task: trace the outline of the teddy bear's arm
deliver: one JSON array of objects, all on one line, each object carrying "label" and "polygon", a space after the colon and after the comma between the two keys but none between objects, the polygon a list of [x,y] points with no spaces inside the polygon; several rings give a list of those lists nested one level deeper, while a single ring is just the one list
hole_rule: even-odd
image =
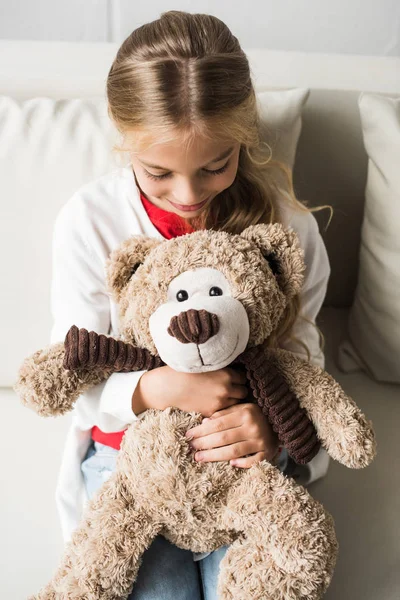
[{"label": "teddy bear's arm", "polygon": [[72,372],[64,367],[65,349],[63,341],[48,346],[36,352],[24,360],[18,372],[17,380],[14,389],[19,396],[23,404],[31,408],[41,416],[61,415],[71,410],[79,395],[98,383],[108,378],[111,370],[101,369],[92,370],[78,369]]},{"label": "teddy bear's arm", "polygon": [[278,349],[276,350],[267,350],[268,359],[279,369],[298,398],[300,406],[304,409],[315,426],[320,441],[332,458],[351,468],[361,468],[370,464],[376,454],[376,441],[371,421],[367,420],[355,403],[344,391],[335,379],[321,368],[310,363],[289,351]]}]

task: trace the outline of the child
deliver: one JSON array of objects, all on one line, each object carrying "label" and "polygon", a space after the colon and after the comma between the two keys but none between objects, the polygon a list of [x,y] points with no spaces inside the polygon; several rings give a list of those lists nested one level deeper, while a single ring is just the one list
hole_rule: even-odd
[{"label": "child", "polygon": [[[106,291],[105,264],[110,252],[135,233],[167,239],[200,228],[213,228],[238,233],[251,224],[279,221],[296,229],[305,252],[306,274],[303,292],[289,305],[276,336],[269,342],[302,354],[323,367],[318,332],[313,323],[324,298],[330,270],[327,255],[313,215],[295,199],[289,170],[270,159],[270,151],[259,141],[259,122],[247,58],[227,26],[215,17],[172,11],[134,31],[121,46],[108,75],[107,88],[110,115],[123,137],[123,147],[129,152],[130,164],[83,187],[67,202],[57,217],[54,231],[53,256],[52,307],[54,322],[50,342],[62,341],[71,324],[118,337],[118,309]],[[83,501],[94,493],[113,471],[124,430],[150,407],[161,409],[173,405],[185,410],[200,412],[209,419],[189,432],[195,460],[212,461],[228,460],[238,468],[247,468],[261,460],[275,461],[278,467],[305,484],[325,474],[329,462],[323,449],[306,468],[288,462],[285,451],[279,456],[278,440],[256,404],[241,402],[247,395],[244,375],[229,368],[210,373],[194,374],[178,373],[166,366],[149,372],[117,373],[79,397],[63,458],[57,497],[65,539],[69,538],[80,517]],[[227,549],[196,555],[176,547],[159,535],[145,554],[129,600],[215,599],[219,564]]]}]

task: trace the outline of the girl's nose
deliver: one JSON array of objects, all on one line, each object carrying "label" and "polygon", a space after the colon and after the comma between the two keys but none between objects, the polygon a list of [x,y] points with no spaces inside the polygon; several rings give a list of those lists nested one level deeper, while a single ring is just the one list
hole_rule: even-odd
[{"label": "girl's nose", "polygon": [[173,190],[173,194],[172,201],[182,205],[189,205],[196,204],[206,199],[206,195],[195,183],[187,182],[183,182]]}]

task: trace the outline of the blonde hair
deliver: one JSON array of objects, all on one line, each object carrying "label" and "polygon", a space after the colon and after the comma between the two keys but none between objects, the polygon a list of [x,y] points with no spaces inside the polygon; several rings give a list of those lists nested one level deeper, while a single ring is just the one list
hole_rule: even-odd
[{"label": "blonde hair", "polygon": [[[280,221],[279,206],[283,198],[296,209],[306,212],[310,210],[296,198],[293,188],[292,171],[287,165],[272,159],[271,149],[261,138],[261,125],[248,60],[237,39],[220,19],[207,14],[194,14],[178,11],[167,11],[157,20],[139,27],[122,44],[108,74],[107,83],[108,109],[111,118],[123,136],[135,135],[130,144],[142,147],[174,140],[178,134],[181,143],[189,145],[197,134],[207,139],[240,143],[239,162],[236,177],[232,185],[220,193],[201,217],[189,222],[196,228],[217,229],[239,234],[249,225]],[[278,328],[267,342],[274,347],[287,338],[295,339],[309,354],[308,349],[302,341],[291,336],[291,330],[300,310],[299,296],[295,296],[289,303]]]}]

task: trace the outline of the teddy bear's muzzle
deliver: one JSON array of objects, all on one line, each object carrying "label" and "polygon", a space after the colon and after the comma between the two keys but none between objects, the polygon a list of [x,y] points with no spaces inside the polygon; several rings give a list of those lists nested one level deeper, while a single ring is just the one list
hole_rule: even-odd
[{"label": "teddy bear's muzzle", "polygon": [[212,337],[218,333],[220,326],[218,316],[203,309],[201,310],[190,309],[190,310],[182,312],[178,315],[172,317],[167,331],[171,336],[175,338],[180,342],[185,344],[188,343],[202,344],[206,342]]}]

